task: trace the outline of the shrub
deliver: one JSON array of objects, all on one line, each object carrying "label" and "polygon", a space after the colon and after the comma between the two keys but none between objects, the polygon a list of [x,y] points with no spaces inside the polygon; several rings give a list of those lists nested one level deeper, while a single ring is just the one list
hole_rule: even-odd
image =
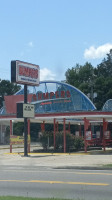
[{"label": "shrub", "polygon": [[[66,133],[66,151],[69,152],[71,147],[74,150],[79,150],[84,147],[84,143],[82,138],[81,137],[77,137],[72,134],[68,133]],[[44,131],[42,135],[41,135],[39,140],[42,145],[43,149],[45,150],[49,149],[47,148],[50,147],[54,145],[54,133],[50,131],[51,132],[46,131],[45,132]],[[64,137],[63,132],[56,132],[56,141],[55,139],[56,143],[56,148],[57,152],[59,150],[63,151],[64,145]]]},{"label": "shrub", "polygon": [[47,148],[53,146],[53,132],[45,132],[47,131],[43,132],[44,133],[40,136],[39,141],[41,143],[44,150],[45,150],[49,149]]},{"label": "shrub", "polygon": [[62,151],[63,145],[63,133],[61,132],[56,132],[56,136],[55,134],[56,138],[56,141],[55,139],[56,143],[56,150],[57,150],[61,149]]},{"label": "shrub", "polygon": [[76,137],[75,135],[74,140],[74,148],[77,150],[79,150],[83,148],[84,146],[84,142],[83,138],[79,137]]},{"label": "shrub", "polygon": [[[79,150],[84,147],[84,143],[82,138],[80,137],[76,137],[72,134],[68,133],[66,133],[66,151],[69,152],[71,147],[73,150]],[[56,135],[56,150],[60,150],[59,149],[63,151],[64,145],[63,147],[64,143],[63,140],[64,142],[64,137],[63,132],[57,132]]]},{"label": "shrub", "polygon": [[68,152],[72,146],[73,149],[74,147],[74,135],[73,135],[69,133],[67,133],[66,136],[66,151]]}]

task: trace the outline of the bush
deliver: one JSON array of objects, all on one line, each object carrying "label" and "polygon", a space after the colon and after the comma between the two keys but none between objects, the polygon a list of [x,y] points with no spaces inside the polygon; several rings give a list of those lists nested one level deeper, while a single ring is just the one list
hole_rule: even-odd
[{"label": "bush", "polygon": [[53,132],[42,132],[44,133],[40,136],[39,141],[41,143],[44,150],[45,150],[49,149],[47,148],[53,146]]},{"label": "bush", "polygon": [[[82,138],[81,137],[77,137],[72,134],[68,133],[66,133],[66,151],[69,152],[71,148],[76,151],[77,150],[79,150],[83,148],[84,147],[84,143]],[[48,147],[54,146],[54,134],[53,132],[49,132],[45,131],[40,137],[39,141],[42,145],[43,149],[46,150],[48,149]],[[56,132],[56,141],[55,139],[56,143],[56,151],[60,151],[59,150],[63,151],[64,147],[64,137],[63,132]]]},{"label": "bush", "polygon": [[63,132],[56,132],[56,150],[60,150],[58,149],[62,150],[63,148]]},{"label": "bush", "polygon": [[79,150],[83,148],[84,146],[84,142],[83,138],[79,137],[76,137],[75,135],[74,140],[74,148],[77,150]]},{"label": "bush", "polygon": [[71,147],[74,148],[74,135],[73,135],[69,133],[67,133],[66,136],[66,150],[68,153]]}]

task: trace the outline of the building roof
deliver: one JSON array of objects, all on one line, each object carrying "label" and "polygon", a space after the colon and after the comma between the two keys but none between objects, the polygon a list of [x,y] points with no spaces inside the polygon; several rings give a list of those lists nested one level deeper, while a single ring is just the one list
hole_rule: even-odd
[{"label": "building roof", "polygon": [[106,101],[102,109],[102,111],[112,111],[112,99],[110,99]]},{"label": "building roof", "polygon": [[[96,108],[89,98],[83,93],[75,87],[72,86],[66,83],[61,82],[57,81],[41,81],[39,86],[37,87],[28,86],[28,91],[27,89],[28,97],[28,102],[35,105],[35,118],[31,119],[32,122],[40,122],[45,121],[52,124],[55,117],[58,122],[62,123],[63,119],[66,118],[66,122],[77,123],[82,123],[83,125],[84,119],[85,117],[89,119],[92,123],[102,122],[103,118],[104,118],[108,121],[112,121],[112,112],[104,112],[96,111]],[[23,121],[23,118],[19,119],[16,118],[16,103],[25,101],[24,100],[24,89],[22,89],[15,94],[11,96],[5,96],[5,105],[0,111],[0,119],[6,121],[6,122],[10,120],[19,121]]]}]

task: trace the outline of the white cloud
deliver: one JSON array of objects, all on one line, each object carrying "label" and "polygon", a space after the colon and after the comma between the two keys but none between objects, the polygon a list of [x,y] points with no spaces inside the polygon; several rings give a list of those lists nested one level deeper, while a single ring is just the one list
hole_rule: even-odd
[{"label": "white cloud", "polygon": [[56,75],[51,72],[51,71],[46,68],[42,68],[44,69],[40,69],[40,79],[41,81],[46,80],[54,80]]},{"label": "white cloud", "polygon": [[108,52],[109,54],[110,49],[112,49],[112,44],[108,43],[105,44],[100,46],[96,48],[93,46],[92,45],[89,49],[85,49],[84,56],[85,59],[96,59],[103,58]]},{"label": "white cloud", "polygon": [[33,42],[31,40],[28,44],[29,47],[33,47]]}]

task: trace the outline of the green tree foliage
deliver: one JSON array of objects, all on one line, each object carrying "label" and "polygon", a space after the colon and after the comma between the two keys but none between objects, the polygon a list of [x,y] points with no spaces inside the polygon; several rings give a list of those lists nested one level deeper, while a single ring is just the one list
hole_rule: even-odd
[{"label": "green tree foliage", "polygon": [[[31,123],[30,126],[30,131],[31,141],[33,142],[37,142],[38,140],[38,134],[41,129],[40,124],[36,123]],[[13,134],[15,135],[22,136],[24,132],[24,123],[22,122],[16,122],[18,123],[14,123],[13,126]]]},{"label": "green tree foliage", "polygon": [[96,105],[98,110],[102,108],[104,104],[108,99],[112,99],[112,59],[111,50],[109,54],[107,54],[107,58],[106,59],[104,58],[102,62],[99,64],[95,70],[95,72],[97,76],[96,82],[94,88],[96,91],[98,95],[97,96],[96,101]]},{"label": "green tree foliage", "polygon": [[84,66],[77,64],[76,65],[76,66],[71,69],[68,69],[65,74],[66,78],[66,82],[74,86],[79,89],[87,95],[90,91],[91,93],[91,83],[93,83],[94,79],[93,81],[94,76],[93,78],[94,72],[94,68],[91,64],[87,62]]},{"label": "green tree foliage", "polygon": [[13,126],[13,135],[22,136],[23,136],[24,128],[24,123],[22,122],[17,122],[19,123],[14,123]]},{"label": "green tree foliage", "polygon": [[6,95],[12,95],[17,92],[17,91],[21,89],[21,86],[14,83],[12,83],[8,80],[2,80],[0,83],[0,109],[3,105],[4,97]]},{"label": "green tree foliage", "polygon": [[31,123],[30,126],[30,131],[31,141],[33,142],[37,142],[38,140],[38,134],[41,129],[41,125],[38,123]]},{"label": "green tree foliage", "polygon": [[41,143],[44,150],[47,151],[48,148],[52,146],[53,146],[53,132],[49,131],[44,131],[40,137],[39,140],[40,144]]},{"label": "green tree foliage", "polygon": [[102,62],[97,66],[97,70],[96,70],[98,77],[102,76],[106,78],[107,77],[112,77],[112,56],[110,52],[108,55],[107,53],[107,59],[104,58]]},{"label": "green tree foliage", "polygon": [[[72,67],[72,69],[68,69],[65,74],[66,78],[66,82],[76,87],[81,90],[84,94],[88,95],[90,92],[90,98],[93,102],[98,110],[101,110],[104,104],[108,99],[112,99],[112,59],[111,50],[109,54],[107,54],[107,58],[104,58],[103,60],[96,68],[91,65],[91,63],[86,62],[84,66],[78,64],[77,63],[75,67]],[[93,94],[94,92],[97,93],[97,97],[94,98],[94,102],[93,99]]]}]

